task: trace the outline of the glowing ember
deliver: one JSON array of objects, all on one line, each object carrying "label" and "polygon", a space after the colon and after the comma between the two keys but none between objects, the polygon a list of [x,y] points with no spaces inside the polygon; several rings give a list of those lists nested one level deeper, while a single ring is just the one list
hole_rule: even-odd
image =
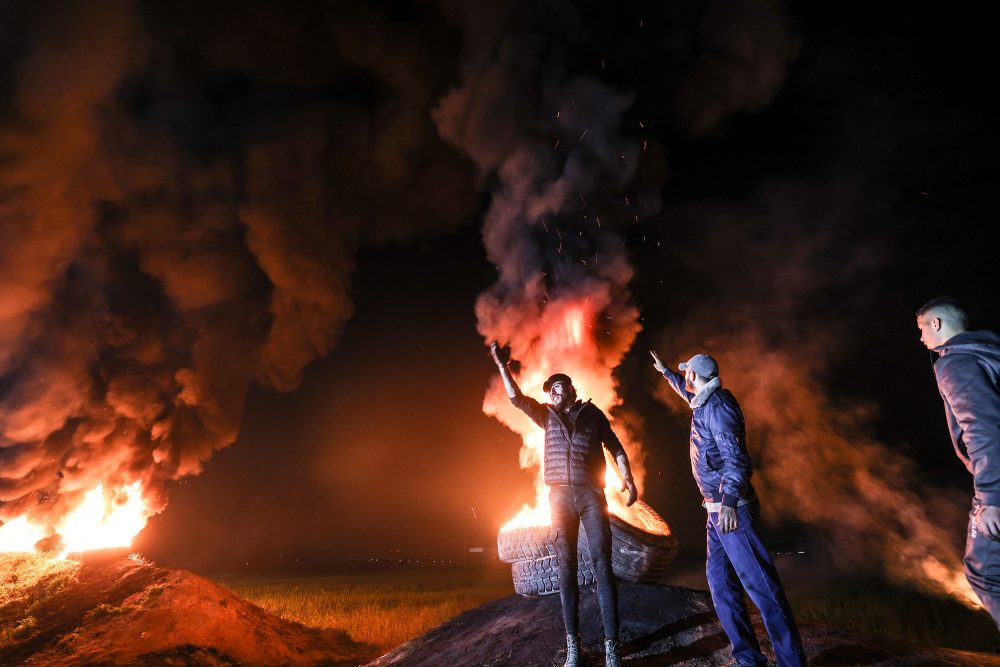
[{"label": "glowing ember", "polygon": [[[67,553],[130,546],[132,539],[144,528],[151,513],[142,496],[142,486],[139,481],[119,488],[115,493],[105,493],[104,486],[100,485],[85,494],[81,502],[57,523],[54,531],[60,538],[63,550],[59,557],[64,558]],[[35,552],[37,543],[50,535],[53,531],[33,522],[26,516],[20,516],[0,526],[0,552]]]}]

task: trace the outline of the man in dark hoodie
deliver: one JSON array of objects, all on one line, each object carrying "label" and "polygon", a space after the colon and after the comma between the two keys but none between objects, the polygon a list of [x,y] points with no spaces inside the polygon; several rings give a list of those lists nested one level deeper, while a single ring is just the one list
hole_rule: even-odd
[{"label": "man in dark hoodie", "polygon": [[967,331],[967,313],[957,301],[949,297],[939,297],[924,304],[917,312],[917,326],[921,333],[920,340],[930,350],[938,355],[933,367],[939,391],[943,399],[948,426],[956,454],[973,476],[974,490],[964,561],[967,579],[1000,628],[1000,336],[991,331]]},{"label": "man in dark hoodie", "polygon": [[692,409],[690,448],[692,470],[708,513],[706,574],[716,613],[732,645],[733,665],[768,665],[755,635],[744,601],[744,589],[759,610],[780,667],[806,665],[806,658],[793,616],[777,572],[756,527],[759,516],[759,503],[751,482],[752,466],[746,447],[745,419],[736,398],[722,386],[718,365],[710,355],[698,354],[678,367],[685,375],[670,370],[652,350],[654,369],[662,374],[674,390]]},{"label": "man in dark hoodie", "polygon": [[567,638],[566,667],[578,667],[580,663],[578,628],[578,562],[577,541],[581,523],[586,533],[597,584],[598,599],[605,632],[605,667],[621,667],[618,642],[619,628],[617,590],[611,563],[611,532],[608,506],[604,491],[606,466],[604,447],[613,455],[622,478],[622,491],[628,491],[627,505],[631,505],[637,500],[637,491],[626,452],[604,413],[589,401],[579,401],[571,378],[561,372],[551,376],[543,383],[543,390],[548,393],[550,403],[543,404],[522,393],[508,367],[507,356],[494,341],[490,350],[511,402],[545,431],[544,458],[544,480],[549,489],[552,524],[556,531],[556,545],[561,603]]}]

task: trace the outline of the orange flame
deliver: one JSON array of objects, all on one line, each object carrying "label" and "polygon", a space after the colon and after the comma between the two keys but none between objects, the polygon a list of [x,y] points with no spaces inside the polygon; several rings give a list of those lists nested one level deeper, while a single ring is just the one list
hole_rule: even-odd
[{"label": "orange flame", "polygon": [[24,514],[0,525],[0,552],[37,552],[36,543],[54,533],[60,537],[63,549],[60,558],[65,557],[68,553],[129,546],[134,538],[145,526],[152,513],[142,495],[142,484],[138,481],[131,484],[119,486],[112,494],[105,494],[104,485],[99,485],[85,494],[79,504],[59,520],[53,529],[34,522]]},{"label": "orange flame", "polygon": [[142,497],[141,482],[137,482],[121,488],[110,499],[105,496],[103,484],[85,494],[83,502],[60,522],[57,532],[61,535],[66,552],[77,552],[98,549],[130,546],[132,540],[145,526],[150,514]]},{"label": "orange flame", "polygon": [[3,524],[0,528],[0,552],[32,553],[35,549],[34,545],[46,536],[46,532],[43,527],[33,524],[27,517],[22,515]]}]

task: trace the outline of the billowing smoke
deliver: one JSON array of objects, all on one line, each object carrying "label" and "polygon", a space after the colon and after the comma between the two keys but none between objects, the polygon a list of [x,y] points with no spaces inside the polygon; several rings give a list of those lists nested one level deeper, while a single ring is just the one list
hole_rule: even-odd
[{"label": "billowing smoke", "polygon": [[[647,16],[562,2],[442,2],[440,9],[423,4],[296,3],[294,13],[267,2],[3,3],[0,12],[0,224],[0,520],[27,516],[50,529],[88,492],[102,484],[108,498],[138,482],[152,511],[163,508],[162,481],[197,473],[214,451],[233,442],[250,382],[286,391],[297,386],[308,363],[329,351],[352,308],[349,296],[354,254],[360,246],[451,229],[476,211],[475,171],[492,197],[482,231],[488,255],[498,268],[498,282],[476,304],[481,334],[508,342],[530,375],[520,377],[526,391],[535,392],[543,374],[559,369],[574,376],[583,395],[610,410],[618,401],[612,373],[640,329],[628,292],[633,271],[623,251],[623,229],[659,211],[665,152],[642,119],[707,133],[733,114],[761,109],[776,93],[796,50],[796,37],[775,3],[726,3],[739,11],[657,9]],[[740,38],[690,40],[692,27]],[[510,410],[494,384],[486,410]],[[650,49],[635,49],[640,30]]]},{"label": "billowing smoke", "polygon": [[[538,396],[544,377],[558,371],[570,374],[581,395],[607,411],[619,402],[611,374],[639,332],[638,312],[629,302],[628,284],[633,273],[614,227],[644,211],[642,201],[627,189],[638,165],[639,143],[621,132],[622,114],[632,105],[632,96],[612,90],[593,75],[569,75],[561,61],[547,58],[542,49],[560,51],[560,47],[544,43],[552,20],[559,26],[579,25],[579,18],[570,6],[559,3],[511,3],[502,9],[503,20],[484,22],[476,6],[461,7],[466,44],[462,84],[442,99],[434,115],[443,137],[472,157],[484,178],[493,175],[497,179],[482,228],[488,259],[498,267],[498,282],[477,300],[478,329],[485,339],[510,344],[513,357],[525,365],[519,381],[526,394]],[[540,474],[541,438],[527,418],[512,407],[500,382],[495,377],[484,402],[484,409],[523,436],[521,465]],[[543,482],[535,481],[542,509],[531,521],[548,522]]]},{"label": "billowing smoke", "polygon": [[[810,531],[835,546],[829,553],[846,571],[874,571],[976,604],[963,575],[957,549],[963,523],[961,499],[928,483],[906,455],[871,436],[876,407],[830,393],[830,376],[858,345],[868,344],[864,322],[870,317],[910,317],[910,313],[881,312],[878,282],[885,265],[883,242],[866,227],[883,212],[887,202],[852,179],[832,179],[820,185],[803,182],[768,185],[747,201],[695,205],[671,212],[674,223],[698,227],[683,249],[682,269],[697,276],[702,297],[689,303],[677,298],[683,315],[659,336],[660,352],[669,352],[674,363],[702,350],[718,358],[723,384],[733,391],[747,415],[749,444],[756,468],[754,482],[763,497],[765,514],[774,521],[791,520],[809,525]],[[667,407],[690,411],[663,382],[656,394]],[[888,365],[866,369],[871,373],[891,373]]]},{"label": "billowing smoke", "polygon": [[[475,308],[482,337],[510,345],[513,358],[524,364],[518,379],[524,392],[539,397],[543,379],[555,371],[568,373],[581,393],[607,412],[621,403],[612,374],[640,331],[639,312],[630,302],[629,284],[634,274],[624,249],[623,229],[659,212],[662,166],[646,170],[659,176],[638,177],[642,153],[650,147],[640,136],[644,123],[628,116],[636,98],[602,80],[603,61],[592,60],[590,70],[575,60],[582,44],[598,41],[585,17],[569,2],[509,3],[457,3],[451,13],[466,37],[461,86],[442,99],[434,115],[443,137],[471,157],[493,193],[483,226],[484,247],[499,273],[497,283],[480,297]],[[731,94],[723,89],[735,80],[709,81],[725,70],[739,79],[741,69],[757,67],[753,58],[733,58],[740,66],[728,70],[710,47],[701,54],[698,67],[682,85],[683,116],[697,119],[696,132],[708,131],[734,112],[759,109],[777,93],[795,47],[781,52],[780,75],[767,77],[767,85],[740,82],[744,91]],[[521,466],[536,471],[536,508],[523,511],[518,523],[547,523],[547,498],[541,476],[542,438],[536,427],[510,404],[500,380],[494,379],[486,396],[483,410],[522,435]],[[761,27],[780,14],[772,3],[757,10],[745,2],[738,17],[709,14],[705,28],[713,34],[718,26]],[[625,418],[614,421],[641,480],[643,453]],[[741,43],[730,46],[744,55],[759,52],[754,38],[772,32],[746,32]],[[707,98],[694,95],[696,88],[711,88]],[[795,41],[783,34],[774,43]],[[645,24],[638,19],[631,29],[638,30]],[[755,19],[744,26],[745,14]],[[666,19],[657,28],[665,31]]]},{"label": "billowing smoke", "polygon": [[269,3],[217,5],[57,3],[48,10],[10,3],[0,10],[0,30],[11,65],[0,73],[0,87],[12,95],[0,112],[0,497],[2,520],[25,515],[50,529],[89,491],[102,484],[107,495],[140,481],[152,512],[164,506],[160,482],[197,473],[214,451],[235,441],[250,382],[288,391],[300,382],[304,366],[329,350],[352,310],[349,295],[354,253],[359,246],[452,228],[475,209],[471,172],[437,134],[428,111],[453,72],[446,52],[450,36],[439,19],[427,21],[442,39],[419,38],[420,20],[401,30],[396,16],[329,3],[299,6],[293,15]]},{"label": "billowing smoke", "polygon": [[704,41],[703,52],[689,75],[685,77],[678,91],[676,108],[679,119],[695,134],[702,135],[715,130],[729,118],[740,112],[756,113],[767,107],[783,87],[790,67],[797,57],[802,42],[791,19],[780,10],[780,2],[741,0],[712,6],[697,36]]}]

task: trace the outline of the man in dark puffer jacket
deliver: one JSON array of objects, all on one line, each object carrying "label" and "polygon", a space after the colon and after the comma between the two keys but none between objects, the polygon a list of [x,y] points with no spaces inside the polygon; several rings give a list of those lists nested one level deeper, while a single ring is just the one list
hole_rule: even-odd
[{"label": "man in dark puffer jacket", "polygon": [[604,492],[605,459],[602,445],[606,446],[615,459],[623,479],[622,491],[629,490],[628,505],[635,503],[637,493],[627,455],[604,413],[589,401],[578,401],[571,379],[563,373],[554,374],[545,381],[542,389],[548,393],[551,404],[543,404],[522,394],[497,343],[492,342],[491,352],[512,403],[545,430],[544,475],[546,485],[550,487],[549,495],[553,525],[555,529],[561,603],[567,636],[567,652],[566,667],[576,667],[579,663],[577,567],[578,563],[577,542],[581,521],[586,532],[594,571],[605,634],[606,667],[619,667],[617,589],[611,566],[611,535],[607,502]]},{"label": "man in dark puffer jacket", "polygon": [[939,297],[928,302],[917,311],[917,325],[924,345],[939,356],[932,364],[939,391],[943,400],[949,430],[956,454],[973,476],[974,490],[964,561],[967,579],[1000,628],[1000,336],[990,331],[967,331],[967,312],[951,297]]},{"label": "man in dark puffer jacket", "polygon": [[685,375],[671,371],[652,350],[654,366],[693,410],[690,434],[690,454],[693,473],[708,512],[706,574],[717,616],[731,642],[734,665],[766,665],[767,661],[760,649],[744,603],[744,587],[760,613],[780,667],[806,665],[806,659],[793,616],[776,570],[755,526],[759,516],[759,504],[751,482],[752,466],[746,447],[745,420],[739,405],[732,393],[722,387],[717,362],[708,355],[698,354],[678,367]]}]

